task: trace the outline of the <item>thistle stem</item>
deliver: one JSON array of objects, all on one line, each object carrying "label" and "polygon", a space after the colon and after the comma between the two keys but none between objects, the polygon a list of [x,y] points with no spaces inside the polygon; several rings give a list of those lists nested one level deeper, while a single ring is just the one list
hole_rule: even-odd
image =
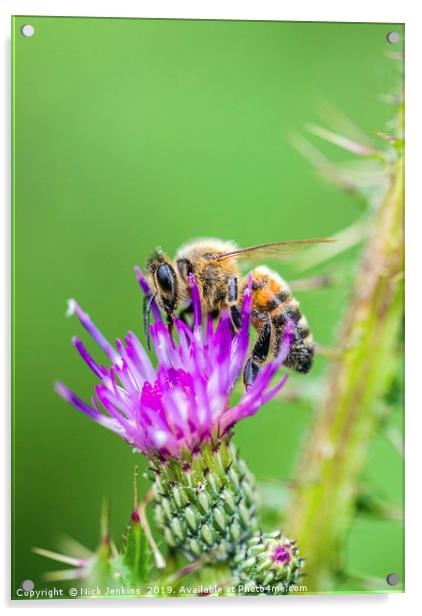
[{"label": "thistle stem", "polygon": [[391,167],[390,184],[370,223],[370,231],[338,343],[338,347],[347,349],[329,367],[326,392],[309,433],[298,467],[295,482],[297,486],[285,524],[290,536],[297,538],[304,556],[309,590],[316,591],[333,590],[333,577],[340,568],[340,548],[353,516],[358,477],[364,465],[373,434],[377,427],[380,403],[387,390],[393,376],[398,332],[402,321],[403,294],[403,162],[400,157]]}]

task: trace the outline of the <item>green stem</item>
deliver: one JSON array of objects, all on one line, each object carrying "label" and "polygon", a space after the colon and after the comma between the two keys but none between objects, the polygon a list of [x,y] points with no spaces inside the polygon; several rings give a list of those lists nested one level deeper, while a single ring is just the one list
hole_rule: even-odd
[{"label": "green stem", "polygon": [[403,165],[401,157],[391,167],[391,182],[382,202],[373,217],[371,232],[368,238],[337,347],[345,351],[332,363],[328,376],[326,393],[310,430],[297,471],[296,483],[297,487],[287,516],[286,531],[297,540],[305,559],[305,568],[309,590],[328,591],[333,589],[333,576],[340,566],[340,547],[352,520],[359,475],[364,465],[373,434],[377,427],[380,403],[388,388],[393,374],[398,331],[402,320],[403,298]]}]

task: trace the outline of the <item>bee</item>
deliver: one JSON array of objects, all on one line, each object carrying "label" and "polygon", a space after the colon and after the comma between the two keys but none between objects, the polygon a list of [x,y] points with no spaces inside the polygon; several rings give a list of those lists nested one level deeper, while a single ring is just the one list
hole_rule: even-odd
[{"label": "bee", "polygon": [[[243,297],[250,276],[241,274],[240,261],[266,257],[277,258],[294,248],[332,241],[323,239],[271,243],[241,249],[232,242],[208,238],[188,242],[178,250],[172,261],[161,248],[156,250],[147,262],[146,273],[152,292],[146,303],[144,311],[146,332],[148,337],[150,305],[155,300],[167,316],[169,329],[172,330],[173,320],[176,316],[186,322],[193,309],[190,292],[189,275],[193,274],[198,287],[203,310],[216,318],[223,308],[229,308],[233,330],[238,331],[241,326]],[[251,322],[257,333],[257,338],[243,371],[244,384],[247,388],[253,383],[261,367],[269,356],[277,356],[287,322],[294,324],[293,340],[284,365],[300,373],[307,373],[312,367],[314,352],[314,341],[307,321],[300,309],[299,302],[293,297],[286,281],[276,272],[262,265],[252,269],[252,305]]]}]

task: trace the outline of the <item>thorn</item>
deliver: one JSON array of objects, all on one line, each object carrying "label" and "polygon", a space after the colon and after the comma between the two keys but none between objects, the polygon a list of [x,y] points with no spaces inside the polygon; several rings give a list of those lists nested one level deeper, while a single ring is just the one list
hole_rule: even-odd
[{"label": "thorn", "polygon": [[376,153],[376,149],[353,141],[342,135],[333,132],[317,125],[308,125],[308,131],[313,134],[340,147],[360,156],[372,156]]},{"label": "thorn", "polygon": [[159,569],[164,569],[166,565],[166,562],[159,549],[152,535],[151,529],[150,529],[146,514],[146,508],[148,504],[152,501],[154,497],[154,493],[151,488],[139,505],[137,512],[138,512],[141,525],[145,533],[145,535],[153,553],[156,566]]},{"label": "thorn", "polygon": [[66,569],[57,571],[53,571],[47,572],[42,575],[42,579],[48,582],[59,582],[66,581],[79,580],[83,579],[86,575],[86,570],[83,566],[82,568]]},{"label": "thorn", "polygon": [[109,529],[109,525],[110,511],[109,504],[109,500],[104,498],[102,504],[101,508],[100,523],[100,539],[102,544],[108,544],[110,540]]},{"label": "thorn", "polygon": [[319,114],[322,118],[335,132],[349,135],[352,139],[370,147],[371,144],[366,133],[361,130],[354,122],[339,109],[330,102],[328,101],[323,101],[319,106]]},{"label": "thorn", "polygon": [[398,141],[398,137],[382,132],[378,131],[375,130],[374,133],[376,136],[388,142],[393,145]]},{"label": "thorn", "polygon": [[70,565],[74,567],[84,567],[86,564],[86,560],[74,558],[63,554],[42,548],[37,547],[33,547],[32,551],[36,554],[55,561]]},{"label": "thorn", "polygon": [[114,558],[116,558],[119,554],[119,553],[115,544],[112,540],[110,543],[110,545],[111,551]]},{"label": "thorn", "polygon": [[59,537],[59,541],[60,551],[65,554],[79,558],[87,560],[92,557],[92,552],[87,547],[83,545],[78,541],[71,537],[66,534],[60,533]]}]

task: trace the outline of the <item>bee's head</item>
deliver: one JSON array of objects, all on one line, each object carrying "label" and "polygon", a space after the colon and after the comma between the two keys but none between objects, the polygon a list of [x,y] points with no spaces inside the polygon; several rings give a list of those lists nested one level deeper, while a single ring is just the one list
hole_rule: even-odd
[{"label": "bee's head", "polygon": [[150,284],[155,292],[155,296],[159,304],[169,317],[172,315],[177,305],[178,291],[178,282],[176,273],[168,258],[162,250],[157,250],[150,258],[147,263],[146,272],[148,276]]}]

